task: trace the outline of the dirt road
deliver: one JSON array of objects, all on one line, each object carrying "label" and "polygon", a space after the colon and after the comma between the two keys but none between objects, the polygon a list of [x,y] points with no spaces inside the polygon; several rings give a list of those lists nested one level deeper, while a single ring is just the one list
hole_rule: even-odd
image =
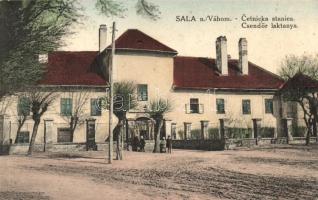
[{"label": "dirt road", "polygon": [[249,150],[212,152],[176,150],[172,155],[131,152],[125,152],[125,161],[116,161],[110,166],[105,159],[105,152],[87,152],[72,154],[37,154],[32,158],[21,156],[6,156],[0,157],[0,199],[112,199],[226,199],[318,199],[318,146],[309,147],[293,146],[281,146],[276,148]]}]

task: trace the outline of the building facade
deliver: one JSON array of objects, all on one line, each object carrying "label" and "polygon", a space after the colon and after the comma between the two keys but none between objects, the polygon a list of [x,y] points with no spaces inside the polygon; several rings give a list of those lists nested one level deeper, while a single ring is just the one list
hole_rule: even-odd
[{"label": "building facade", "polygon": [[[251,130],[253,126],[253,120],[260,121],[261,126],[270,130],[272,135],[267,137],[276,137],[281,136],[282,102],[274,95],[284,82],[276,75],[248,61],[248,41],[242,37],[238,42],[239,55],[237,59],[231,59],[227,52],[227,40],[225,36],[218,37],[215,43],[216,53],[215,58],[191,57],[178,56],[178,52],[155,39],[136,29],[129,29],[116,39],[113,74],[114,82],[133,81],[137,87],[138,108],[128,112],[127,133],[127,138],[143,135],[148,139],[153,139],[154,122],[148,115],[146,111],[151,101],[160,98],[169,100],[173,106],[173,110],[165,115],[164,129],[162,136],[170,135],[176,139],[193,139],[198,138],[198,131],[204,124],[210,131],[206,138],[213,137],[213,130],[219,127],[220,119],[224,120],[229,128],[236,129],[246,137],[253,137]],[[97,144],[103,144],[108,138],[108,110],[100,106],[100,100],[107,95],[108,81],[108,67],[107,62],[111,48],[106,43],[107,26],[101,25],[99,32],[100,40],[100,51],[73,52],[57,51],[48,54],[47,63],[47,71],[39,85],[43,88],[51,88],[58,94],[56,100],[42,118],[36,141],[38,144],[50,143],[50,145],[87,143],[91,131],[95,132],[93,139]],[[10,102],[2,116],[2,142],[23,143],[28,143],[32,132],[32,120],[28,119],[18,133],[18,118],[19,96],[8,97],[3,104]],[[79,104],[78,96],[84,97],[79,123],[72,138],[69,130],[70,118],[76,109],[76,104]]]}]

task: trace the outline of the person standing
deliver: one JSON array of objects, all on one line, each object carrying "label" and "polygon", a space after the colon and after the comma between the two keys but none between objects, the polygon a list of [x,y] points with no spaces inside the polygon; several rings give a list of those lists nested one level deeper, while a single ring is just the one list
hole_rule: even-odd
[{"label": "person standing", "polygon": [[145,141],[143,137],[144,136],[141,136],[140,141],[140,152],[145,152],[145,148],[144,150],[145,146]]},{"label": "person standing", "polygon": [[163,137],[160,143],[160,153],[166,153],[166,144],[167,146],[166,141],[165,137]]},{"label": "person standing", "polygon": [[135,136],[133,140],[132,147],[132,151],[138,151],[139,144],[139,140],[137,136]]},{"label": "person standing", "polygon": [[166,144],[167,142],[168,153],[170,153],[171,155],[172,151],[172,141],[171,136],[168,136],[167,140]]}]

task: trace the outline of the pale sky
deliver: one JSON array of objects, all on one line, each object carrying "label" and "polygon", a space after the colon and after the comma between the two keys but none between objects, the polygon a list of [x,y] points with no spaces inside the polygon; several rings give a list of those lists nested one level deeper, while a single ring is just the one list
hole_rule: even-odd
[{"label": "pale sky", "polygon": [[[288,54],[302,55],[303,53],[312,54],[318,54],[318,0],[149,0],[159,5],[161,12],[161,19],[154,21],[136,15],[135,6],[136,0],[126,0],[126,5],[128,10],[124,19],[101,16],[95,9],[95,0],[82,0],[81,2],[85,10],[86,18],[81,25],[77,25],[73,28],[76,34],[65,38],[66,46],[61,50],[82,51],[98,50],[98,29],[100,24],[106,24],[109,28],[114,20],[116,22],[117,30],[117,37],[125,31],[130,28],[138,29],[179,52],[178,55],[208,57],[215,58],[215,41],[218,36],[223,35],[227,37],[228,53],[233,58],[238,58],[238,40],[242,37],[246,37],[248,42],[248,57],[250,61],[270,71],[276,73],[280,65],[281,60]],[[242,22],[241,18],[244,13],[247,16],[259,17],[263,16],[268,17],[270,21],[266,22],[270,27],[272,17],[276,16],[281,17],[287,16],[291,17],[295,20],[291,22],[283,22],[289,24],[297,24],[298,28],[294,29],[245,29],[241,27]],[[208,15],[232,18],[231,22],[200,22],[198,18],[207,16]],[[197,22],[176,22],[176,16],[194,16]],[[110,43],[111,33],[110,27],[107,41]],[[257,24],[259,22],[248,22]]]}]

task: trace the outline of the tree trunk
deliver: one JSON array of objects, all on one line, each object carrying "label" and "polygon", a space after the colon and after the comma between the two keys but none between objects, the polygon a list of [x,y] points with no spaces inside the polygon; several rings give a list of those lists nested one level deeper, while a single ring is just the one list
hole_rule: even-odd
[{"label": "tree trunk", "polygon": [[125,123],[125,127],[124,131],[126,136],[126,146],[127,144],[126,149],[128,152],[129,150],[129,146],[131,143],[129,140],[129,135],[128,122],[126,118],[124,122]]},{"label": "tree trunk", "polygon": [[311,127],[309,127],[307,131],[306,140],[306,145],[309,145],[310,144],[310,140],[311,130],[310,131]]},{"label": "tree trunk", "polygon": [[160,153],[160,132],[163,124],[163,120],[159,119],[156,119],[155,137],[155,143],[153,153]]},{"label": "tree trunk", "polygon": [[22,127],[22,125],[19,125],[16,133],[17,133],[16,136],[15,143],[14,141],[15,144],[18,143],[18,135]]},{"label": "tree trunk", "polygon": [[34,148],[36,135],[37,135],[38,127],[40,123],[40,118],[38,121],[37,119],[34,123],[32,134],[30,144],[29,143],[28,155],[31,156],[33,152]]},{"label": "tree trunk", "polygon": [[73,142],[74,134],[75,130],[77,126],[78,121],[78,117],[71,117],[70,125],[71,137],[71,142]]},{"label": "tree trunk", "polygon": [[15,143],[19,142],[18,141],[18,135],[21,130],[21,129],[24,124],[26,120],[26,116],[23,116],[23,118],[19,123],[16,136]]},{"label": "tree trunk", "polygon": [[123,120],[121,119],[119,119],[119,121],[116,128],[115,127],[116,131],[116,158],[117,160],[121,160],[123,159],[122,154],[122,147],[121,149],[122,145],[121,146],[122,138],[122,130]]},{"label": "tree trunk", "polygon": [[70,141],[73,142],[74,134],[74,130],[73,129],[69,130],[71,131],[71,136]]},{"label": "tree trunk", "polygon": [[317,117],[318,116],[314,115],[313,126],[313,136],[317,137],[316,138],[316,142],[318,143],[318,138],[317,123]]}]

